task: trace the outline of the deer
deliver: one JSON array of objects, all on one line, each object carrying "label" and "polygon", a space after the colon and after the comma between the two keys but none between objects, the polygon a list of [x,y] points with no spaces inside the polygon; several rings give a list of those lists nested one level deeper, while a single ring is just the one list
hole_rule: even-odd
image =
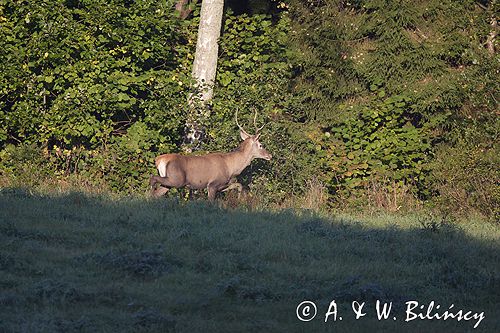
[{"label": "deer", "polygon": [[[256,124],[257,112],[254,117],[254,125],[256,130],[254,135],[250,135],[238,122],[238,110],[236,110],[236,125],[238,126],[240,135],[242,141],[236,149],[230,152],[215,152],[202,155],[183,155],[175,153],[159,155],[155,160],[155,163],[159,176],[151,175],[150,180],[151,194],[156,197],[165,194],[171,188],[207,189],[209,201],[214,201],[217,193],[222,191],[226,191],[237,188],[240,193],[243,187],[235,178],[256,159],[271,160],[272,156],[263,146],[259,140],[261,134],[260,132],[266,124],[258,128]],[[158,182],[160,185],[160,189],[155,189]]]}]

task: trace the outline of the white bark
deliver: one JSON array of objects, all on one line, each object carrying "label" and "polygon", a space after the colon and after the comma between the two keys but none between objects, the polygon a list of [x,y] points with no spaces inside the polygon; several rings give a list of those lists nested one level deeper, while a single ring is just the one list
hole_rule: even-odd
[{"label": "white bark", "polygon": [[224,0],[203,0],[202,2],[195,57],[193,65],[192,75],[196,83],[196,93],[189,97],[190,113],[186,122],[185,135],[183,149],[188,152],[193,149],[197,149],[202,140],[204,131],[203,126],[204,121],[209,117],[209,110],[205,104],[212,99],[213,93],[213,88],[215,81],[218,56],[218,43],[221,31],[224,4]]},{"label": "white bark", "polygon": [[222,21],[224,2],[223,0],[203,0],[201,8],[200,19],[195,57],[193,65],[192,76],[196,80],[198,87],[202,89],[200,97],[202,103],[209,101],[213,95],[213,87],[215,80],[217,66],[218,52],[218,41],[220,36]]}]

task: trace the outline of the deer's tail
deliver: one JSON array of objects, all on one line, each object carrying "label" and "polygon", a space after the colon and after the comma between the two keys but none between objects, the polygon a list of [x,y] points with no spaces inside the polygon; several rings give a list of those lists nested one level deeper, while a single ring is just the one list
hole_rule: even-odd
[{"label": "deer's tail", "polygon": [[161,181],[160,177],[163,178],[167,177],[167,167],[171,160],[175,158],[175,154],[164,154],[159,156],[155,160],[155,165],[157,169],[159,176],[151,175],[150,178],[150,184],[151,192],[153,196],[161,196],[169,190],[165,187],[160,187],[160,189],[156,190],[156,184]]},{"label": "deer's tail", "polygon": [[155,160],[155,164],[159,174],[161,178],[162,177],[166,177],[167,175],[167,167],[169,163],[175,156],[174,154],[166,154],[158,156]]}]

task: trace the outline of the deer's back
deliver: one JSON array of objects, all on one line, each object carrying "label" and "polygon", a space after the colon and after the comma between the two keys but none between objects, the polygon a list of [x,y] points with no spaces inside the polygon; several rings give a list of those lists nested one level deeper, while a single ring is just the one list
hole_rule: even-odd
[{"label": "deer's back", "polygon": [[165,177],[159,167],[165,166],[166,176],[170,178],[178,178],[184,185],[196,189],[206,188],[210,184],[221,185],[226,184],[229,180],[229,174],[225,159],[222,154],[216,153],[198,156],[194,155],[167,154],[159,156],[156,160],[156,164],[162,177]]}]

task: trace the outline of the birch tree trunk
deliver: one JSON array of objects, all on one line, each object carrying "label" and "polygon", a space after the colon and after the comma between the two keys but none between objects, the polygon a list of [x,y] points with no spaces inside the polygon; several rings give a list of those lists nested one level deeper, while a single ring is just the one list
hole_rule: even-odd
[{"label": "birch tree trunk", "polygon": [[497,35],[498,29],[497,15],[496,8],[496,0],[492,0],[489,5],[487,10],[491,13],[490,22],[491,29],[486,42],[487,48],[490,54],[493,55],[495,54],[495,39]]},{"label": "birch tree trunk", "polygon": [[210,113],[206,103],[210,101],[213,95],[213,87],[215,80],[218,56],[218,41],[220,36],[222,21],[224,4],[224,0],[203,0],[202,2],[195,57],[193,65],[192,75],[196,83],[196,93],[191,96],[189,101],[190,111],[186,125],[186,131],[185,144],[192,146],[198,144],[203,135],[203,129],[201,125]]}]

